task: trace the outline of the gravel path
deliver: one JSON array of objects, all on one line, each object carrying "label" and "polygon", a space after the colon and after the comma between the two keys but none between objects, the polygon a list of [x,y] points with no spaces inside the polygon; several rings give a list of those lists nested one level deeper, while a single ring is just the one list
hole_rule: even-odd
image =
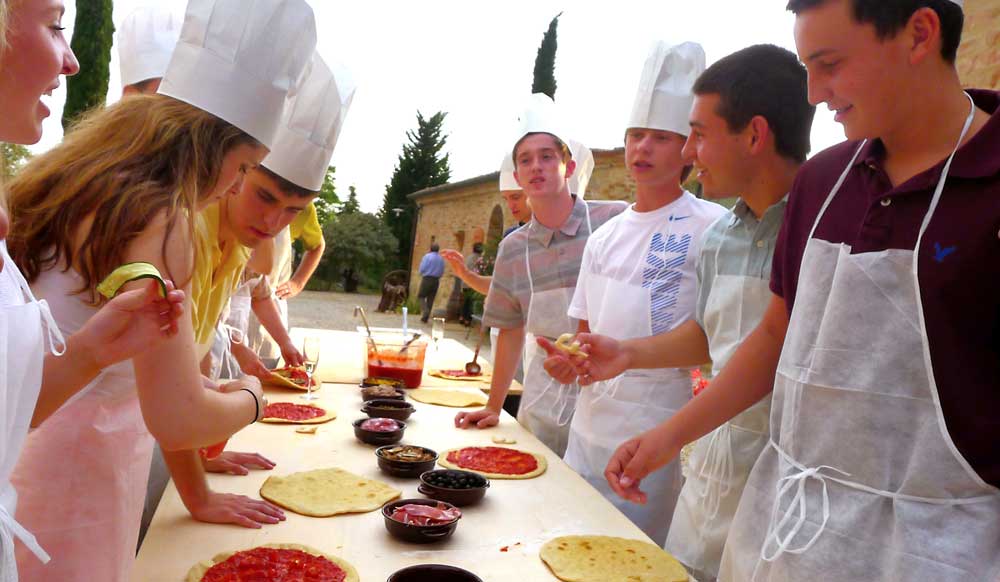
[{"label": "gravel path", "polygon": [[[372,327],[402,327],[402,317],[398,314],[374,312],[381,296],[353,293],[304,291],[289,302],[289,322],[292,327],[306,327],[337,330],[355,330],[357,326],[363,325],[361,319],[353,316],[354,306],[359,305],[364,308]],[[445,337],[455,339],[474,350],[477,338],[475,331],[467,335],[468,329],[456,323],[446,323]],[[431,328],[429,324],[421,324],[418,314],[409,314],[409,327],[422,329],[426,336],[430,336]],[[487,334],[481,356],[489,358],[489,339]]]}]

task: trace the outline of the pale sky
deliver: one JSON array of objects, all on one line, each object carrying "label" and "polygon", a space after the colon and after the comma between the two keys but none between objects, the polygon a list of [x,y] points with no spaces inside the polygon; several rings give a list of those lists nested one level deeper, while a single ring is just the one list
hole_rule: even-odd
[{"label": "pale sky", "polygon": [[[377,211],[408,131],[415,128],[418,109],[427,117],[440,110],[448,113],[445,125],[453,182],[496,171],[511,139],[518,107],[530,92],[535,54],[551,18],[560,12],[556,66],[556,102],[569,122],[570,136],[595,149],[620,147],[643,63],[654,40],[699,42],[705,48],[709,64],[740,48],[757,43],[772,43],[794,51],[791,14],[784,11],[785,0],[700,0],[696,2],[616,0],[608,2],[569,3],[552,0],[516,0],[491,3],[447,0],[366,2],[311,0],[317,19],[321,55],[346,64],[359,86],[334,155],[338,192],[346,198],[348,185],[356,185],[363,211]],[[844,140],[843,132],[824,105],[819,107],[812,134],[813,153]],[[65,82],[50,101],[54,115],[45,122],[43,141],[32,150],[43,151],[62,139],[60,120]],[[151,0],[116,0],[114,18],[117,25],[136,7]],[[109,102],[121,97],[116,46],[112,54]],[[71,35],[75,14],[74,1],[68,0],[64,24]],[[184,1],[162,0],[181,14]]]}]

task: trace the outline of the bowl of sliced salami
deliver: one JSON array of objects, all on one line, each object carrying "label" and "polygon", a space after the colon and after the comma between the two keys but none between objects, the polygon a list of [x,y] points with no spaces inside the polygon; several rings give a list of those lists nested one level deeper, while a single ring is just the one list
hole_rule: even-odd
[{"label": "bowl of sliced salami", "polygon": [[462,515],[461,510],[451,504],[431,499],[404,499],[386,503],[382,509],[386,529],[394,538],[413,543],[430,543],[442,541],[450,537],[454,532]]}]

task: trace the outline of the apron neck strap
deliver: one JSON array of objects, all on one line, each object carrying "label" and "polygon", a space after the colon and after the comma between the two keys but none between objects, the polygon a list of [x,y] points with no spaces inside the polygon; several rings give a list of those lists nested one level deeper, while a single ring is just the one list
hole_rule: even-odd
[{"label": "apron neck strap", "polygon": [[50,352],[57,356],[63,355],[66,350],[65,340],[53,317],[46,301],[36,299],[31,290],[30,286],[9,255],[5,239],[0,244],[0,251],[3,257],[3,268],[8,269],[18,283],[20,289],[27,302],[37,304],[46,330]]}]

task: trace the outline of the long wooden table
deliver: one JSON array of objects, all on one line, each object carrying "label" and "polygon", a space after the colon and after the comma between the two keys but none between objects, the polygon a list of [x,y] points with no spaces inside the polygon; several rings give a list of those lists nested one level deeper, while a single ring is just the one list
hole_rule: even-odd
[{"label": "long wooden table", "polygon": [[[409,420],[403,443],[423,445],[439,451],[462,446],[491,446],[493,435],[516,439],[515,447],[544,455],[549,463],[547,473],[530,480],[495,480],[482,503],[465,508],[454,537],[438,544],[417,545],[400,542],[386,532],[380,511],[323,518],[304,517],[286,510],[287,521],[257,530],[195,522],[184,509],[173,483],[167,487],[137,559],[132,578],[138,582],[181,582],[191,565],[225,551],[245,549],[268,543],[302,543],[343,558],[355,565],[363,582],[381,582],[398,569],[420,563],[448,563],[477,573],[486,582],[557,580],[538,557],[539,547],[553,537],[572,534],[603,534],[650,541],[648,537],[507,413],[503,413],[499,427],[488,430],[459,430],[452,425],[456,409],[413,402],[417,410]],[[255,424],[234,435],[227,449],[259,452],[277,463],[274,471],[252,471],[249,476],[208,475],[214,491],[243,494],[259,499],[259,488],[269,475],[283,475],[317,468],[340,467],[363,476],[384,481],[401,490],[404,498],[419,497],[416,479],[401,479],[379,472],[372,447],[355,440],[351,422],[364,416],[359,412],[362,402],[357,385],[325,383],[317,392],[320,405],[338,412],[337,420],[321,425],[315,435],[296,434],[294,425]],[[300,392],[269,389],[270,400],[299,402]]]},{"label": "long wooden table", "polygon": [[[358,384],[364,377],[364,366],[366,345],[364,337],[356,332],[307,328],[293,328],[290,334],[296,345],[302,346],[302,339],[307,336],[320,338],[322,348],[316,375],[320,381],[333,383]],[[427,348],[424,372],[420,387],[451,388],[476,388],[489,393],[490,381],[481,382],[448,380],[431,376],[427,372],[436,369],[463,369],[466,363],[473,359],[473,351],[456,340],[448,338],[440,340],[437,349],[428,337],[429,344]],[[524,389],[515,379],[510,388],[508,395],[520,395]],[[482,358],[476,361],[482,366],[484,374],[492,374],[492,368],[489,362]],[[488,347],[480,353],[488,353]]]}]

